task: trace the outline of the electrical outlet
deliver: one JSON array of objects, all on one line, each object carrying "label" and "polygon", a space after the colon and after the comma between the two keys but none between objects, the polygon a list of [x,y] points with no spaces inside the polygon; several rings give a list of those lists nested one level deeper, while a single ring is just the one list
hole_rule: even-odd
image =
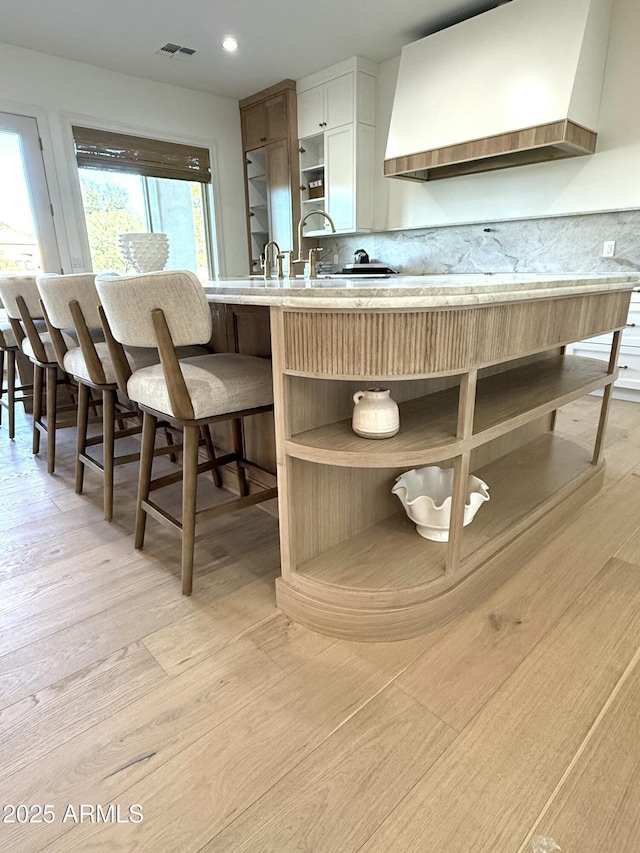
[{"label": "electrical outlet", "polygon": [[615,245],[616,241],[614,240],[604,241],[602,253],[602,257],[610,258],[614,257],[615,253]]}]

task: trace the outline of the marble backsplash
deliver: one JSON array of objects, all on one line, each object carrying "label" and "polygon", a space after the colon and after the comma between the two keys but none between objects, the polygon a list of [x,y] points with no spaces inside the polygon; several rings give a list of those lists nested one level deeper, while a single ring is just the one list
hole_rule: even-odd
[{"label": "marble backsplash", "polygon": [[[321,260],[332,262],[338,254],[337,269],[353,261],[354,251],[364,249],[372,261],[384,262],[401,273],[412,275],[440,273],[517,272],[557,273],[564,272],[601,273],[640,270],[640,209],[523,220],[514,220],[432,228],[371,233],[352,236],[322,238]],[[614,258],[602,258],[603,242],[616,240]]]}]

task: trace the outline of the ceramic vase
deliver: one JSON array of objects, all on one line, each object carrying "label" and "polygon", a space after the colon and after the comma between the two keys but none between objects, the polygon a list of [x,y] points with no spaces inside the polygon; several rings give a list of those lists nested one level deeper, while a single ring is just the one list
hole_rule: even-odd
[{"label": "ceramic vase", "polygon": [[167,262],[169,250],[167,235],[162,233],[124,233],[119,236],[120,249],[129,268],[133,268],[137,272],[142,273],[163,270]]},{"label": "ceramic vase", "polygon": [[378,388],[357,391],[353,396],[354,406],[352,421],[352,428],[355,433],[365,438],[374,439],[383,439],[395,435],[399,429],[399,409],[397,404],[390,396],[390,390]]}]

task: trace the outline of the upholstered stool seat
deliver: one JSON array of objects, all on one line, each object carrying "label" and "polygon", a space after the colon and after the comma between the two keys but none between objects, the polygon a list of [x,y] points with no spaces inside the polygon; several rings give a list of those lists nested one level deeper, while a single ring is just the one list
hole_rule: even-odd
[{"label": "upholstered stool seat", "polygon": [[18,345],[16,341],[15,336],[10,323],[6,322],[2,322],[0,325],[0,348],[3,349],[16,348]]},{"label": "upholstered stool seat", "polygon": [[[34,345],[30,339],[25,337],[22,343],[22,351],[24,355],[33,360],[44,361],[51,363],[56,363],[56,354],[54,345],[48,332],[42,332],[39,336],[44,349],[45,358],[43,359],[36,354]],[[62,332],[62,334],[66,347],[77,347],[77,337],[68,331]]]},{"label": "upholstered stool seat", "polygon": [[[273,396],[270,361],[246,355],[217,353],[193,358],[180,359],[180,369],[193,406],[194,419],[214,417],[227,413],[257,407],[273,405]],[[134,371],[127,385],[130,398],[142,406],[175,417],[162,365],[157,364]]]},{"label": "upholstered stool seat", "polygon": [[[79,381],[92,382],[92,378],[82,348],[73,343],[65,354],[63,361],[64,369]],[[132,371],[147,367],[157,362],[158,358],[157,350],[149,348],[130,348],[124,351],[125,356]],[[95,343],[95,350],[104,373],[105,384],[115,385],[117,381],[116,371],[106,341]]]}]

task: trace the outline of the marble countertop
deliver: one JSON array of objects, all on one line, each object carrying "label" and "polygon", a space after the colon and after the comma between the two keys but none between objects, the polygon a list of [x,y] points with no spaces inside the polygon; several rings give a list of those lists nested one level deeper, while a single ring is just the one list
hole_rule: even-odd
[{"label": "marble countertop", "polygon": [[239,304],[266,305],[312,309],[402,309],[454,307],[492,304],[541,298],[556,298],[591,292],[630,290],[640,285],[640,274],[556,274],[497,273],[493,274],[464,274],[409,276],[396,275],[385,278],[336,278],[264,280],[258,277],[212,281],[204,285],[208,300]]}]

